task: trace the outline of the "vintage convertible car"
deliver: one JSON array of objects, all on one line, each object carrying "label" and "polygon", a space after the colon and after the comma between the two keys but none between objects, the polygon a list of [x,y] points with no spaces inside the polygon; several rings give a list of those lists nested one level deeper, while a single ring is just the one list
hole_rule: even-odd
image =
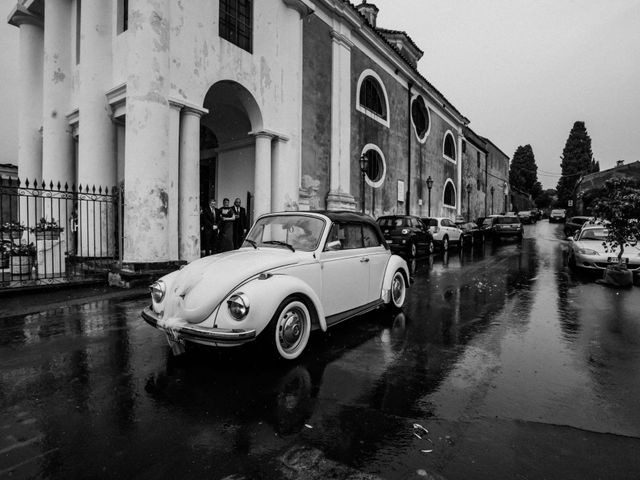
[{"label": "vintage convertible car", "polygon": [[240,249],[198,259],[158,280],[150,287],[152,304],[143,310],[142,317],[149,324],[165,332],[174,353],[182,353],[186,342],[223,347],[240,345],[257,339],[265,342],[281,357],[288,360],[295,359],[304,351],[312,330],[322,330],[355,316],[385,305],[400,309],[404,303],[410,278],[406,262],[400,257],[391,253],[377,224],[370,217],[352,212],[290,212],[267,214],[257,220]]}]

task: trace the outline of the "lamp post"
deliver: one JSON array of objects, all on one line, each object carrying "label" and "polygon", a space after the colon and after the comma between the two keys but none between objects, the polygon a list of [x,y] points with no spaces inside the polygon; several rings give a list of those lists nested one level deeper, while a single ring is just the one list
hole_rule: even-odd
[{"label": "lamp post", "polygon": [[467,209],[468,207],[467,216],[467,222],[470,222],[470,214],[471,208],[470,199],[470,195],[472,188],[471,184],[470,183],[466,185],[467,197]]},{"label": "lamp post", "polygon": [[365,211],[365,176],[367,172],[369,164],[369,160],[365,153],[361,154],[359,163],[361,174],[361,210],[363,214]]},{"label": "lamp post", "polygon": [[490,190],[491,194],[491,214],[495,213],[494,212],[494,193],[495,189],[494,186],[491,186]]},{"label": "lamp post", "polygon": [[429,176],[426,181],[427,186],[428,190],[428,215],[430,218],[431,214],[431,190],[433,185],[433,181],[431,177],[432,176]]}]

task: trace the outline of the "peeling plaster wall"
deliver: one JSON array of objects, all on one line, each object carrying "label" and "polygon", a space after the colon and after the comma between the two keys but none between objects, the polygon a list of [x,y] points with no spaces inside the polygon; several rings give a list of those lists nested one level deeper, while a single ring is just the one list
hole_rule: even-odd
[{"label": "peeling plaster wall", "polygon": [[310,209],[326,208],[326,201],[330,186],[331,154],[331,91],[332,69],[332,42],[330,34],[331,28],[313,15],[304,20],[303,56],[304,60],[302,131],[302,183],[301,188]]}]

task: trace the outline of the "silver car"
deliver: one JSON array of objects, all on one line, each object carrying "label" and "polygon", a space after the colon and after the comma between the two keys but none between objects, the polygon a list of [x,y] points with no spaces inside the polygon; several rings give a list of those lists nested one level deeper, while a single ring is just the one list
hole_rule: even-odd
[{"label": "silver car", "polygon": [[[604,270],[610,265],[618,263],[619,248],[609,248],[605,241],[608,235],[608,229],[602,225],[591,225],[585,224],[575,237],[569,237],[569,243],[568,262],[570,267],[591,270]],[[634,271],[640,271],[640,249],[635,241],[624,245],[624,252],[622,258],[622,262],[626,263],[629,270]]]}]

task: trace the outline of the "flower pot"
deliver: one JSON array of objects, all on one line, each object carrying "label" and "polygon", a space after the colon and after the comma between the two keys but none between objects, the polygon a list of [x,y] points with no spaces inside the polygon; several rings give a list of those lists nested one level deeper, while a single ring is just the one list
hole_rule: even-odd
[{"label": "flower pot", "polygon": [[21,238],[23,231],[17,230],[11,230],[9,231],[3,231],[2,234],[2,239],[5,240],[13,240]]},{"label": "flower pot", "polygon": [[41,240],[55,240],[59,239],[61,229],[52,229],[50,230],[36,230],[35,235],[36,235],[36,239]]},{"label": "flower pot", "polygon": [[12,278],[22,280],[27,279],[30,277],[33,264],[33,257],[29,256],[15,255],[10,256],[10,269],[12,276]]},{"label": "flower pot", "polygon": [[629,287],[633,285],[633,273],[625,268],[623,268],[616,266],[608,267],[604,272],[603,276],[602,283],[613,286],[620,287]]}]

